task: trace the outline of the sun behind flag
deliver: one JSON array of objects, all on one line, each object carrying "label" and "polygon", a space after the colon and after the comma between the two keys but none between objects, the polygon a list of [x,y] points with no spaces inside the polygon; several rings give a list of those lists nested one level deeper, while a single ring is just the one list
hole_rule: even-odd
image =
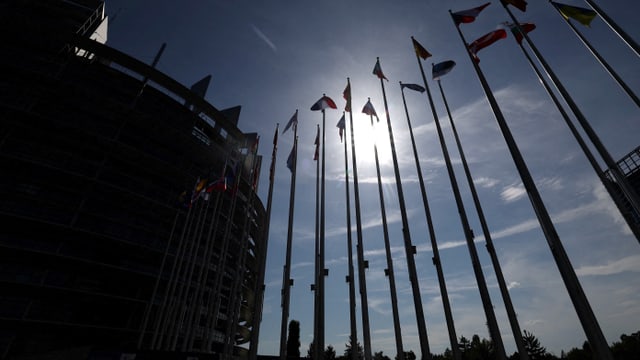
[{"label": "sun behind flag", "polygon": [[378,122],[379,122],[379,119],[377,114],[371,102],[370,103],[370,99],[369,98],[367,102],[365,105],[362,110],[362,113],[364,113],[370,116],[375,116]]},{"label": "sun behind flag", "polygon": [[323,95],[317,102],[313,104],[310,110],[315,111],[323,110],[327,108],[337,109],[337,107],[335,103],[332,99],[325,95]]},{"label": "sun behind flag", "polygon": [[424,60],[428,59],[427,58],[432,56],[432,54],[427,51],[418,41],[417,42],[413,36],[411,37],[413,45],[413,46],[417,56],[418,56]]},{"label": "sun behind flag", "polygon": [[345,117],[344,112],[342,116],[339,120],[336,126],[339,130],[340,141],[342,142],[343,140],[343,136],[345,128]]},{"label": "sun behind flag", "polygon": [[432,70],[432,74],[433,80],[438,80],[443,76],[450,72],[456,64],[453,60],[447,60],[434,65],[433,64]]},{"label": "sun behind flag", "polygon": [[348,83],[343,92],[343,97],[346,101],[345,109],[343,109],[347,112],[351,112],[351,96],[350,83]]},{"label": "sun behind flag", "polygon": [[596,12],[592,10],[579,7],[572,6],[551,1],[551,2],[560,12],[565,19],[573,18],[575,20],[588,27],[589,27],[592,20],[597,16]]},{"label": "sun behind flag", "polygon": [[526,11],[527,3],[525,0],[501,0],[501,1],[505,6],[508,4],[512,5],[520,10],[524,12]]},{"label": "sun behind flag", "polygon": [[507,37],[507,32],[503,29],[498,29],[484,35],[468,45],[468,48],[477,63],[481,60],[477,57],[477,52],[482,49],[490,45],[499,40]]},{"label": "sun behind flag", "polygon": [[451,13],[452,16],[456,25],[463,23],[469,23],[474,22],[476,18],[483,9],[490,5],[490,1],[480,6],[470,9]]},{"label": "sun behind flag", "polygon": [[373,70],[373,74],[377,76],[380,79],[384,79],[388,81],[388,80],[383,73],[380,65],[379,58],[377,58],[377,60]]}]

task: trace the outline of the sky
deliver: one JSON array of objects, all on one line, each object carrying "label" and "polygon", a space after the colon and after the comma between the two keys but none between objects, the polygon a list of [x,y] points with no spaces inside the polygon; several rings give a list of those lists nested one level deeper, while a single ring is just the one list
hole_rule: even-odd
[{"label": "sky", "polygon": [[[380,82],[372,73],[377,57],[388,80],[385,85],[413,245],[417,245],[416,264],[431,352],[442,353],[449,345],[443,311],[399,82],[423,84],[410,37],[414,36],[433,56],[422,63],[426,69],[443,60],[454,60],[458,65],[441,80],[484,211],[520,325],[537,336],[543,346],[557,355],[587,340],[503,138],[462,43],[448,13],[482,5],[480,0],[323,1],[109,0],[105,3],[111,20],[107,44],[150,64],[162,43],[168,44],[156,68],[188,86],[211,73],[212,81],[205,98],[219,110],[242,105],[238,127],[245,132],[258,132],[262,138],[259,151],[264,157],[258,197],[266,204],[271,141],[277,122],[281,130],[298,108],[299,149],[293,233],[290,319],[301,323],[301,352],[304,356],[313,337],[313,280],[315,188],[314,138],[323,115],[309,109],[324,93],[337,102],[338,110],[326,110],[326,269],[326,343],[342,355],[349,336],[344,151],[335,126],[345,104],[342,94],[349,76],[352,88],[355,142],[360,191],[365,258],[370,262],[366,275],[373,351],[395,357],[394,333],[379,202],[373,152],[374,140],[378,146],[400,313],[403,347],[421,355],[401,230],[401,222]],[[609,344],[640,329],[640,248],[553,103],[539,83],[511,34],[479,52],[480,66],[500,106]],[[533,22],[538,26],[529,36],[565,86],[614,159],[619,159],[639,146],[640,110],[609,76],[547,1],[530,0],[526,13],[511,9],[520,22]],[[404,91],[415,136],[457,335],[489,338],[480,297],[432,115],[425,94]],[[266,289],[258,354],[279,354],[282,280],[286,245],[291,175],[285,161],[294,141],[291,130],[279,138],[265,283]],[[439,90],[428,74],[430,88],[456,174],[501,333],[508,355],[515,351],[514,340]],[[576,23],[582,33],[636,93],[640,92],[640,60],[598,17],[588,28]],[[640,38],[636,17],[640,4],[624,0],[594,1],[637,42]],[[473,23],[460,25],[468,43],[511,19],[496,0]],[[360,112],[369,97],[382,120],[372,128],[367,116]],[[362,344],[361,307],[357,296],[358,341]],[[355,213],[351,178],[352,229],[355,255]],[[566,4],[588,7],[583,0],[565,0]]]}]

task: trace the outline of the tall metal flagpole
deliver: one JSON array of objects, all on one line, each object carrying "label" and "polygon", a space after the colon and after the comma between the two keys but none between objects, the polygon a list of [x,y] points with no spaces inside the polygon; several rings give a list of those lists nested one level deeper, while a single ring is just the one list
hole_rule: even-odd
[{"label": "tall metal flagpole", "polygon": [[265,290],[265,284],[264,284],[266,268],[266,257],[268,249],[269,232],[272,206],[272,199],[274,184],[274,178],[276,166],[276,161],[278,137],[279,124],[278,122],[274,135],[269,177],[269,186],[267,198],[265,222],[263,233],[264,239],[262,249],[264,254],[261,258],[258,276],[258,284],[262,284],[257,298],[254,313],[254,325],[250,344],[249,355],[249,360],[256,360],[261,320],[262,320],[263,302]]},{"label": "tall metal flagpole", "polygon": [[624,214],[628,211],[622,201],[621,195],[613,188],[612,183],[607,177],[600,167],[592,152],[575,126],[559,100],[542,74],[520,41],[516,41],[538,78],[563,118],[588,160],[604,187],[607,191],[621,213],[627,224],[636,237],[637,240],[640,241],[640,227],[633,221],[633,217]]},{"label": "tall metal flagpole", "polygon": [[352,247],[352,243],[350,201],[349,181],[347,140],[345,133],[345,115],[344,111],[338,126],[341,132],[341,143],[344,136],[344,151],[345,173],[345,186],[346,208],[347,240],[348,272],[347,278],[346,280],[349,288],[350,330],[351,354],[351,360],[358,360],[357,341],[356,305],[355,294],[354,273]]},{"label": "tall metal flagpole", "polygon": [[[568,257],[562,244],[540,195],[501,111],[479,66],[468,49],[468,45],[460,29],[453,21],[484,91],[488,101],[491,106],[500,129],[506,142],[522,181],[560,272],[588,339],[598,358],[604,360],[613,360],[610,350],[595,317]],[[521,29],[524,37],[528,36]],[[514,17],[514,23],[518,23]]]},{"label": "tall metal flagpole", "polygon": [[613,31],[629,46],[636,55],[640,57],[640,46],[623,30],[603,11],[591,0],[585,0],[598,14]]},{"label": "tall metal flagpole", "polygon": [[[422,357],[424,359],[431,360],[431,355],[428,340],[425,318],[422,303],[414,256],[416,252],[412,243],[406,207],[401,180],[397,156],[386,95],[383,79],[380,76],[380,81],[383,97],[390,143],[394,168],[394,172],[400,210],[403,229],[402,230],[409,277],[412,289],[413,298]],[[377,60],[379,64],[379,58]]]},{"label": "tall metal flagpole", "polygon": [[314,292],[314,335],[313,339],[314,345],[314,359],[319,359],[322,355],[321,348],[317,346],[317,340],[319,337],[319,320],[320,306],[318,286],[319,284],[320,269],[319,252],[320,244],[319,235],[320,237],[319,228],[320,224],[319,219],[319,213],[320,203],[319,199],[320,193],[320,161],[318,161],[319,153],[318,149],[319,147],[320,128],[318,123],[317,128],[317,133],[314,144],[315,146],[314,160],[316,163],[316,171],[315,216],[315,231],[314,254],[314,284],[312,288]]},{"label": "tall metal flagpole", "polygon": [[350,128],[351,150],[353,167],[354,193],[356,219],[357,249],[359,285],[363,332],[363,342],[364,360],[372,360],[370,326],[368,308],[368,300],[366,282],[365,270],[368,264],[364,259],[364,255],[362,231],[361,210],[359,195],[359,189],[357,167],[355,143],[353,123],[353,110],[351,107],[351,92],[350,79],[347,77],[347,85],[344,94],[349,109],[350,119]]},{"label": "tall metal flagpole", "polygon": [[[290,199],[287,237],[286,254],[285,264],[283,274],[282,297],[282,314],[281,327],[280,350],[280,360],[286,360],[287,355],[286,353],[287,331],[290,300],[290,288],[292,285],[292,280],[290,276],[292,244],[292,237],[295,199],[295,189],[297,162],[297,145],[298,141],[297,130],[297,122],[294,125],[294,135],[293,156],[291,170],[291,176]],[[296,110],[296,116],[298,111]]]},{"label": "tall metal flagpole", "polygon": [[620,170],[618,165],[613,159],[587,120],[548,64],[546,62],[525,31],[520,26],[518,21],[508,7],[503,3],[505,9],[514,23],[516,25],[536,57],[573,113],[587,135],[608,167],[616,182],[624,193],[635,212],[640,214],[640,199],[637,193],[629,184],[627,180]]},{"label": "tall metal flagpole", "polygon": [[[383,192],[382,182],[376,141],[374,141],[374,155],[377,175],[381,214],[386,255],[387,265],[387,269],[385,269],[385,274],[389,279],[389,281],[394,327],[397,355],[397,360],[404,360],[404,352],[402,342],[402,337],[399,319],[396,285],[395,284],[395,276],[393,268],[393,262],[391,254],[391,249],[388,231],[388,227]],[[372,113],[370,116],[372,130],[375,130]]]},{"label": "tall metal flagpole", "polygon": [[402,84],[400,82],[403,103],[407,119],[418,177],[426,218],[431,244],[433,255],[432,261],[436,268],[440,291],[444,309],[453,359],[456,360],[461,360],[461,353],[458,345],[458,341],[453,320],[452,312],[440,259],[436,236],[430,210],[427,196],[416,146],[414,134],[413,133]]},{"label": "tall metal flagpole", "polygon": [[608,63],[599,53],[588,41],[569,19],[565,18],[558,7],[550,0],[552,7],[554,7],[560,16],[564,18],[565,21],[575,34],[582,42],[592,54],[605,69],[609,74],[618,84],[639,108],[640,106],[640,100],[633,91],[615,71]]},{"label": "tall metal flagpole", "polygon": [[325,139],[326,119],[325,109],[322,109],[322,140],[321,144],[322,148],[321,181],[320,223],[320,245],[319,249],[320,271],[318,279],[319,283],[319,289],[316,290],[319,292],[320,307],[319,316],[319,336],[318,347],[321,352],[321,356],[317,360],[323,359],[325,344],[325,284],[324,277],[328,275],[328,271],[325,267],[325,157]]},{"label": "tall metal flagpole", "polygon": [[487,250],[490,256],[495,273],[511,327],[518,352],[521,360],[528,360],[529,357],[522,338],[522,334],[505,279],[500,265],[486,220],[468,164],[451,114],[450,109],[443,90],[440,79],[437,82],[447,113],[467,180],[478,216],[482,228]]},{"label": "tall metal flagpole", "polygon": [[495,348],[498,359],[506,360],[506,354],[495,314],[486,283],[473,238],[474,234],[469,224],[468,220],[454,171],[450,158],[440,123],[435,108],[421,61],[418,61],[426,92],[429,103],[438,135],[454,196],[464,234],[471,259],[472,266],[479,290],[482,303],[487,320],[488,329]]}]

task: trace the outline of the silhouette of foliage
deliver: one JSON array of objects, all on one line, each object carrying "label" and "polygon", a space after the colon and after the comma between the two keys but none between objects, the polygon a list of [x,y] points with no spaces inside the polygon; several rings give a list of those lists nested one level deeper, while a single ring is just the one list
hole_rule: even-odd
[{"label": "silhouette of foliage", "polygon": [[300,357],[300,325],[299,321],[295,320],[291,320],[289,324],[287,344],[287,358],[292,358],[296,359]]}]

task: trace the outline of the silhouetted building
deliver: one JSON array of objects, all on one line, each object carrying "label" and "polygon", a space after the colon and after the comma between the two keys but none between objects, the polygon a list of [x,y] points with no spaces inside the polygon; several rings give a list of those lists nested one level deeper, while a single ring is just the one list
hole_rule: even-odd
[{"label": "silhouetted building", "polygon": [[[639,146],[617,162],[619,168],[633,190],[638,194],[640,194],[640,146]],[[637,239],[640,241],[640,214],[634,211],[629,201],[617,184],[615,182],[612,175],[607,170],[607,175],[617,192],[619,197],[619,209],[625,217]]]},{"label": "silhouetted building", "polygon": [[264,233],[265,209],[255,193],[262,158],[256,155],[257,134],[243,134],[237,127],[238,107],[221,112],[203,99],[207,77],[189,89],[152,67],[105,45],[108,25],[102,0],[10,0],[0,2],[1,71],[0,87],[0,359],[45,356],[64,359],[119,358],[121,353],[140,353],[139,359],[184,354],[209,354],[201,358],[218,358],[221,354],[244,358],[258,343],[250,337],[259,323],[263,286],[258,280],[266,253]]}]

